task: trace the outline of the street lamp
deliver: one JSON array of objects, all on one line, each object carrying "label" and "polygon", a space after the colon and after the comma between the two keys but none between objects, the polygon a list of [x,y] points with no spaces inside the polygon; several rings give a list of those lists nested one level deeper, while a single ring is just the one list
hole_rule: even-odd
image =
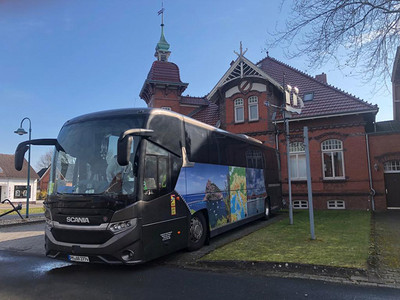
[{"label": "street lamp", "polygon": [[[29,145],[28,157],[28,162],[27,181],[27,191],[26,210],[26,218],[29,218],[29,208],[30,188],[30,163],[31,149],[31,145]],[[27,134],[28,132],[26,132],[22,125],[25,120],[27,120],[29,121],[29,142],[31,139],[31,120],[27,117],[26,117],[22,119],[20,126],[14,133],[21,135]]]}]

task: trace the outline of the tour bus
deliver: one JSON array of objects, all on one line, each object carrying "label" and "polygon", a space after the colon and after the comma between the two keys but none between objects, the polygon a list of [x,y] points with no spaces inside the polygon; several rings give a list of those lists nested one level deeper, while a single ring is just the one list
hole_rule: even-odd
[{"label": "tour bus", "polygon": [[15,154],[15,169],[21,170],[25,153],[30,145],[55,145],[47,198],[44,203],[46,220],[45,233],[45,250],[48,257],[78,262],[100,262],[112,264],[130,264],[141,263],[184,248],[197,250],[212,237],[235,227],[262,217],[268,218],[272,212],[282,207],[282,196],[277,151],[250,137],[230,133],[176,113],[160,109],[119,109],[88,114],[70,120],[65,123],[56,139],[41,139],[26,141],[19,144]]}]

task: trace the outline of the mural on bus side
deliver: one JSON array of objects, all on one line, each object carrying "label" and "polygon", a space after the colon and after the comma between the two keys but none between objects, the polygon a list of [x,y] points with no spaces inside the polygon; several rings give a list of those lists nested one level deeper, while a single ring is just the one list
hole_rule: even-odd
[{"label": "mural on bus side", "polygon": [[205,208],[209,211],[209,224],[212,229],[234,222],[263,211],[264,199],[266,193],[263,174],[263,170],[246,168],[196,163],[194,167],[183,168],[181,172],[175,189],[187,203],[192,213]]}]

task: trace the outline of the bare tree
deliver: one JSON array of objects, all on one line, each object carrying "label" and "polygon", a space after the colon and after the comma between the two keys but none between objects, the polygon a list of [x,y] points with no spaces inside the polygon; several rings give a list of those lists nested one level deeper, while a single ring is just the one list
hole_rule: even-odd
[{"label": "bare tree", "polygon": [[[272,34],[271,43],[267,43],[267,48],[279,46],[285,50],[285,54],[290,58],[298,57],[304,54],[309,59],[310,67],[317,68],[330,61],[334,61],[339,69],[359,67],[360,74],[364,80],[379,85],[386,82],[390,78],[391,68],[397,47],[400,46],[400,1],[378,0],[359,1],[339,0],[293,0],[291,7],[291,12],[283,30],[277,29]],[[282,5],[289,4],[283,0]]]},{"label": "bare tree", "polygon": [[53,153],[53,150],[49,150],[44,154],[42,155],[37,163],[37,167],[39,170],[43,168],[47,168],[51,165]]}]

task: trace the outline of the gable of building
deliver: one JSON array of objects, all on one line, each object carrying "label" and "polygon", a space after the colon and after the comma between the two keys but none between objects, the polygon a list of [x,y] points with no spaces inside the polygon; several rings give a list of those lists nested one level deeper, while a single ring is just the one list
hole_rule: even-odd
[{"label": "gable of building", "polygon": [[[0,154],[0,178],[9,179],[23,179],[27,178],[28,163],[24,158],[23,167],[21,171],[17,171],[14,166],[14,155],[2,154]],[[30,178],[34,180],[39,178],[39,177],[31,165],[30,167]]]}]

